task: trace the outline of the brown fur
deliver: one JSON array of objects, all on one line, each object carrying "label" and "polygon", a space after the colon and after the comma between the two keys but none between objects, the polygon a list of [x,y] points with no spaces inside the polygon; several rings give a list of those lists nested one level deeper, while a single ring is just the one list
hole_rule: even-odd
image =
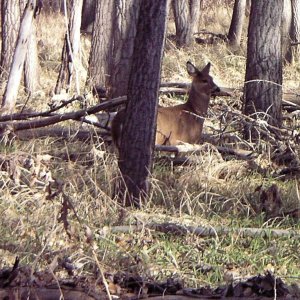
[{"label": "brown fur", "polygon": [[[193,144],[200,143],[200,140],[203,128],[204,118],[207,113],[211,92],[219,89],[209,74],[210,66],[210,62],[200,71],[191,63],[187,61],[187,72],[193,77],[188,99],[186,103],[170,107],[158,107],[156,139],[156,144],[167,145],[175,145],[183,142]],[[112,137],[115,144],[119,149],[120,143],[120,138],[122,131],[122,126],[125,115],[125,111],[123,110],[117,114],[112,123]]]}]

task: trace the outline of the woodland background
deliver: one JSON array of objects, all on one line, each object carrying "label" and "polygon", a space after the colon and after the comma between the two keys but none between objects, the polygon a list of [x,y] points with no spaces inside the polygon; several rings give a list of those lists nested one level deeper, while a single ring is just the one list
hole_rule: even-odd
[{"label": "woodland background", "polygon": [[[37,293],[64,293],[65,298],[102,299],[115,295],[123,300],[150,295],[181,293],[186,297],[192,292],[185,287],[195,288],[193,293],[224,296],[252,296],[257,295],[250,286],[267,291],[258,296],[288,295],[299,299],[299,169],[299,106],[298,99],[300,62],[296,42],[290,39],[283,46],[283,58],[283,79],[282,126],[274,129],[265,126],[269,137],[252,143],[245,139],[243,125],[249,121],[243,113],[243,96],[247,56],[247,34],[249,14],[247,9],[240,41],[231,43],[226,37],[231,24],[234,1],[199,1],[200,13],[191,41],[187,46],[178,42],[173,14],[168,16],[166,41],[162,63],[161,82],[173,83],[160,93],[160,105],[171,105],[185,100],[186,87],[190,82],[185,66],[188,59],[200,67],[211,61],[214,80],[231,96],[218,96],[212,99],[205,127],[205,142],[189,150],[185,147],[175,149],[175,157],[164,151],[155,151],[153,171],[149,180],[151,189],[145,205],[140,209],[122,206],[114,196],[116,179],[120,178],[117,157],[112,144],[107,119],[116,108],[112,106],[93,117],[84,119],[77,115],[57,125],[44,127],[40,130],[17,130],[28,120],[39,122],[47,117],[61,118],[75,111],[87,110],[105,102],[109,86],[101,86],[87,81],[91,62],[90,53],[93,37],[86,27],[82,28],[78,52],[81,62],[72,76],[69,85],[64,82],[58,87],[66,29],[66,19],[54,3],[44,3],[44,7],[36,17],[36,42],[39,61],[37,84],[31,92],[22,73],[21,87],[15,90],[14,119],[2,104],[1,133],[0,211],[1,215],[0,237],[1,294],[15,293],[17,299],[31,287]],[[2,95],[6,93],[8,74],[4,67],[2,54]],[[256,275],[246,287],[238,284]],[[184,89],[176,89],[179,83],[183,84]],[[212,289],[221,286],[219,294]]]}]

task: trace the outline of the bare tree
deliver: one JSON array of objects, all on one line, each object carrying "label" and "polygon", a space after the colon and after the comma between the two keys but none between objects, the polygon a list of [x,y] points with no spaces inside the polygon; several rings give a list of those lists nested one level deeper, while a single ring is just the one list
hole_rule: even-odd
[{"label": "bare tree", "polygon": [[[57,94],[61,93],[61,89],[65,89],[68,93],[70,89],[73,77],[75,77],[75,85],[77,94],[80,94],[79,79],[79,71],[78,71],[81,66],[80,53],[80,38],[81,16],[83,0],[71,0],[69,4],[70,8],[69,18],[66,17],[66,20],[68,20],[67,31],[65,35],[64,44],[62,52],[62,61],[60,69],[58,78],[55,89],[55,93]],[[67,9],[65,6],[65,13],[67,13]]]},{"label": "bare tree", "polygon": [[283,4],[282,22],[282,26],[281,24],[282,30],[281,29],[282,39],[282,55],[284,59],[284,62],[288,62],[291,63],[292,61],[292,56],[291,37],[292,17],[292,11],[291,0],[283,0],[284,6]]},{"label": "bare tree", "polygon": [[36,20],[34,19],[32,24],[31,31],[29,38],[27,53],[26,55],[24,69],[24,81],[26,92],[31,95],[35,93],[39,88],[40,84],[40,66],[38,56],[37,40],[36,35]]},{"label": "bare tree", "polygon": [[[245,114],[249,115],[257,119],[262,119],[272,125],[281,126],[282,120],[282,113],[281,109],[282,99],[282,64],[281,41],[281,33],[280,29],[283,7],[283,0],[274,0],[272,1],[252,1],[250,16],[250,20],[248,32],[247,56],[245,90],[245,97],[244,110]],[[247,138],[251,137],[257,139],[258,135],[254,128],[247,128],[245,132]]]},{"label": "bare tree", "polygon": [[[37,40],[36,35],[36,19],[34,18],[32,22],[30,35],[29,36],[29,40],[27,46],[28,47],[25,59],[24,70],[24,83],[26,91],[29,95],[34,94],[37,90],[40,84],[39,79],[40,68],[38,56]],[[20,0],[20,7],[21,15],[23,15],[24,10],[27,4],[27,0]]]},{"label": "bare tree", "polygon": [[146,196],[149,191],[149,177],[152,167],[152,159],[154,147],[155,129],[157,110],[161,63],[165,36],[167,9],[167,0],[158,1],[144,0],[141,4],[133,53],[132,66],[129,78],[128,89],[128,101],[123,131],[124,135],[121,138],[121,146],[119,160],[119,165],[124,181],[119,190],[119,196],[125,205],[132,205],[141,206],[141,197]]},{"label": "bare tree", "polygon": [[235,0],[234,5],[233,11],[230,28],[229,30],[228,37],[229,43],[233,46],[239,46],[241,41],[243,26],[244,21],[245,17],[246,4],[246,0]]},{"label": "bare tree", "polygon": [[300,0],[291,0],[292,10],[292,23],[290,37],[291,35],[291,40],[292,44],[296,44],[295,47],[294,55],[299,55],[300,49],[299,42],[300,44]]},{"label": "bare tree", "polygon": [[292,63],[294,58],[299,54],[299,50],[300,48],[299,44],[300,40],[300,0],[284,0],[284,6],[282,20],[282,47],[283,55],[285,62]]},{"label": "bare tree", "polygon": [[172,5],[173,3],[174,19],[175,17],[176,35],[177,45],[180,47],[187,46],[191,45],[193,41],[193,35],[197,29],[199,21],[200,13],[200,0],[173,0]]},{"label": "bare tree", "polygon": [[88,79],[88,84],[100,91],[106,90],[106,94],[110,97],[117,97],[127,94],[127,86],[134,44],[134,40],[136,33],[136,27],[139,10],[140,0],[121,0],[111,1],[106,0],[97,2],[96,13],[96,19],[94,25],[89,65]]},{"label": "bare tree", "polygon": [[1,110],[2,114],[6,112],[10,113],[14,110],[17,98],[18,91],[21,80],[25,58],[27,53],[29,37],[31,33],[31,29],[33,20],[36,16],[36,13],[38,9],[37,0],[29,0],[24,11],[21,23],[16,46],[10,71],[5,91],[2,102],[2,106]]},{"label": "bare tree", "polygon": [[14,51],[16,44],[20,23],[20,11],[19,0],[1,0],[1,29],[2,27],[1,35],[2,39],[1,58],[1,66],[0,73],[2,79],[7,79],[9,74],[10,68],[13,58]]}]

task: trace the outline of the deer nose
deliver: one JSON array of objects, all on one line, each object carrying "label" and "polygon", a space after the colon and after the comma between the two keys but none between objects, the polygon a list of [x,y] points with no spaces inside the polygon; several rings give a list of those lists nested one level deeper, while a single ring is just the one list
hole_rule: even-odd
[{"label": "deer nose", "polygon": [[219,87],[218,86],[214,86],[212,90],[212,92],[220,92],[221,91]]}]

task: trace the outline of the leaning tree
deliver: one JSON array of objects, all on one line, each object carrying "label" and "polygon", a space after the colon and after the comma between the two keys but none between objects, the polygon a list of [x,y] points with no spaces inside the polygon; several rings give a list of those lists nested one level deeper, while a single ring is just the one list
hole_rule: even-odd
[{"label": "leaning tree", "polygon": [[[34,21],[40,8],[40,1],[36,0],[28,0],[28,1],[23,13],[16,43],[13,54],[13,58],[11,64],[7,83],[2,101],[1,113],[4,114],[13,112],[16,104],[18,91],[20,86],[23,69],[26,57],[30,48],[29,43],[31,40],[30,36],[33,34],[32,28],[34,24]],[[30,71],[26,75],[31,76]]]}]

